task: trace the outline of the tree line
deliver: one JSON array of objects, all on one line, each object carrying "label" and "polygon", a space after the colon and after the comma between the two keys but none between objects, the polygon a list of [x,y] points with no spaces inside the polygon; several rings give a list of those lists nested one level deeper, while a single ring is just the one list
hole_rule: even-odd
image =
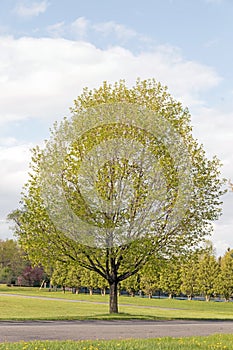
[{"label": "tree line", "polygon": [[204,249],[199,249],[194,251],[185,257],[181,256],[172,259],[164,260],[156,264],[151,263],[143,268],[140,274],[125,281],[124,288],[126,288],[130,294],[134,295],[135,292],[141,291],[150,297],[156,292],[166,293],[171,298],[176,295],[184,295],[190,300],[197,296],[203,296],[207,302],[212,297],[221,296],[228,302],[233,296],[233,251],[229,248],[222,257],[216,258],[212,247],[209,246]]},{"label": "tree line", "polygon": [[[166,294],[169,298],[181,295],[185,296],[190,300],[196,296],[203,296],[207,302],[211,297],[220,296],[228,302],[233,296],[233,251],[229,247],[222,257],[216,258],[212,245],[208,243],[205,248],[197,249],[184,256],[182,254],[175,256],[171,259],[162,258],[158,259],[155,257],[147,264],[143,268],[140,272],[130,277],[119,284],[118,293],[125,291],[131,296],[140,295],[145,295],[150,298],[154,295]],[[70,288],[77,293],[86,288],[92,296],[94,290],[100,290],[103,296],[108,290],[108,285],[107,281],[94,271],[90,271],[74,263],[69,263],[65,264],[57,262],[47,270],[40,266],[33,267],[26,254],[19,246],[17,242],[13,240],[8,240],[4,241],[0,241],[0,283],[3,283],[28,286],[38,286],[47,281],[50,285],[62,287],[65,292],[65,288]]]},{"label": "tree line", "polygon": [[[190,301],[196,296],[203,296],[207,302],[213,297],[219,296],[228,301],[233,297],[233,251],[229,248],[222,257],[216,258],[211,244],[204,248],[195,250],[184,257],[182,255],[167,259],[164,258],[159,260],[154,258],[138,273],[121,282],[118,291],[119,295],[123,291],[127,291],[129,295],[134,296],[137,294],[141,295],[145,295],[150,298],[155,294],[163,294],[167,295],[171,298],[181,295],[186,296]],[[82,286],[88,288],[91,295],[94,289],[100,289],[102,294],[105,294],[108,284],[105,279],[96,273],[80,267],[61,264],[58,263],[55,268],[52,277],[53,284],[57,284],[69,287],[74,287],[78,293]]]}]

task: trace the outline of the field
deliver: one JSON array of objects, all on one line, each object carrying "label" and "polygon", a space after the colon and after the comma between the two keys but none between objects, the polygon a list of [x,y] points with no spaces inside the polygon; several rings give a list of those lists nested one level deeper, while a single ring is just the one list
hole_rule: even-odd
[{"label": "field", "polygon": [[66,319],[117,319],[146,319],[150,320],[163,319],[208,319],[233,320],[233,303],[218,302],[190,301],[184,300],[152,299],[137,297],[133,298],[124,296],[120,296],[119,301],[119,307],[120,313],[117,315],[108,315],[108,296],[95,295],[91,296],[84,294],[72,294],[68,292],[64,294],[60,291],[54,292],[49,292],[48,289],[11,287],[0,286],[0,320],[31,320],[35,319],[39,320]]}]

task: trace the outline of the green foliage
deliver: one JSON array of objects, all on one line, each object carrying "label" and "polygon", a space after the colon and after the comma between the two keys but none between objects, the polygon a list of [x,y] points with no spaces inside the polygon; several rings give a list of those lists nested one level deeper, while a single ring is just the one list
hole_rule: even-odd
[{"label": "green foliage", "polygon": [[76,264],[68,264],[62,263],[58,261],[55,265],[52,275],[51,279],[51,283],[52,285],[56,285],[64,287],[76,288],[77,293],[82,285],[81,278],[83,272],[83,268]]},{"label": "green foliage", "polygon": [[199,291],[198,288],[197,275],[199,267],[198,266],[199,262],[200,250],[196,250],[196,251],[190,253],[186,259],[181,265],[181,292],[186,295],[187,295],[189,300],[191,300],[196,294],[197,296]]},{"label": "green foliage", "polygon": [[25,254],[19,246],[17,242],[11,239],[9,239],[4,241],[0,239],[0,283],[6,283],[13,284],[17,283],[17,278],[22,272],[26,265],[25,256]]},{"label": "green foliage", "polygon": [[[51,139],[46,142],[44,150],[37,147],[33,150],[30,178],[24,189],[21,208],[10,215],[16,224],[16,231],[20,243],[34,264],[42,264],[48,271],[57,264],[78,265],[98,274],[109,283],[110,291],[110,312],[117,312],[117,285],[126,279],[136,274],[151,258],[164,256],[167,258],[196,244],[210,232],[211,221],[217,219],[220,213],[220,197],[223,192],[219,169],[220,164],[216,158],[208,160],[203,149],[192,137],[189,112],[171,97],[166,88],[154,80],[138,80],[133,88],[127,88],[124,81],[111,85],[105,83],[98,89],[90,90],[86,88],[74,103],[71,120],[64,119],[59,127],[56,123],[51,133]],[[91,178],[94,173],[92,166],[98,161],[98,144],[124,138],[132,142],[136,139],[142,145],[137,157],[149,151],[157,161],[152,163],[146,159],[146,169],[141,169],[137,162],[129,162],[127,157],[118,157],[117,153],[100,165],[93,185],[101,198],[98,202],[93,196],[91,203],[87,203],[79,185],[86,174]],[[158,138],[143,127],[147,117],[152,127],[156,124],[157,116],[161,116],[162,124],[166,124],[182,140],[190,167],[188,174],[181,174],[181,163],[175,164],[174,156],[170,151],[175,143],[173,139],[169,139],[169,133]],[[126,121],[132,117],[141,118],[141,128],[127,122],[125,124],[113,122],[113,114],[117,118],[124,108]],[[156,168],[156,162],[163,170],[163,177],[156,177],[150,188],[146,175]],[[185,195],[180,195],[183,189],[185,177],[192,184],[187,206]],[[127,178],[131,187],[132,197],[126,198],[120,194]],[[179,197],[181,208],[185,214],[178,220],[174,212]],[[180,275],[177,270],[176,278],[169,289],[173,292],[178,290]],[[103,119],[103,123],[91,128],[89,124],[95,120],[94,116]],[[105,200],[113,210],[105,210],[101,200]],[[90,193],[89,186],[84,183],[83,190],[85,194]],[[169,286],[163,277],[163,288]],[[89,153],[96,146],[95,153]],[[73,135],[80,135],[75,140]],[[78,225],[74,224],[78,217]],[[151,187],[157,190],[150,191]],[[108,147],[105,151],[107,157]],[[183,153],[178,157],[182,159]],[[91,225],[92,229],[86,230]]]},{"label": "green foliage", "polygon": [[181,278],[180,265],[178,260],[174,260],[172,259],[170,260],[165,262],[165,263],[160,274],[160,287],[163,291],[168,293],[170,298],[177,294],[180,294],[181,284]]},{"label": "green foliage", "polygon": [[233,250],[229,249],[222,258],[220,264],[220,272],[219,277],[217,283],[217,290],[219,294],[223,295],[226,301],[229,301],[230,298],[233,297]]},{"label": "green foliage", "polygon": [[156,290],[160,290],[160,274],[163,267],[164,259],[159,260],[155,258],[149,261],[142,269],[140,275],[140,287],[143,293],[145,293],[150,299]]},{"label": "green foliage", "polygon": [[140,275],[138,274],[134,274],[136,275],[131,276],[127,279],[123,281],[122,281],[121,285],[121,289],[123,289],[127,291],[128,292],[130,296],[134,297],[137,291],[138,292],[140,289]]},{"label": "green foliage", "polygon": [[100,279],[98,274],[95,272],[85,269],[83,269],[81,279],[83,287],[84,286],[88,288],[89,290],[90,295],[92,295],[94,289],[99,287],[99,283],[100,283],[99,279]]},{"label": "green foliage", "polygon": [[217,287],[219,272],[220,272],[219,265],[213,253],[206,251],[200,258],[198,265],[197,278],[197,280],[198,290],[205,295],[206,301],[209,301],[211,296],[213,296],[217,291]]}]

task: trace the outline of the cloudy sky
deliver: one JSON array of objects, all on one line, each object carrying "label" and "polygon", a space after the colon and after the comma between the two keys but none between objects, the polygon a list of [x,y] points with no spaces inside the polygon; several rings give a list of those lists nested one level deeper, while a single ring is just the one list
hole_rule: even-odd
[{"label": "cloudy sky", "polygon": [[[217,155],[223,163],[222,176],[233,179],[233,47],[232,43],[233,23],[233,0],[120,0],[116,1],[104,0],[65,0],[0,0],[0,180],[0,239],[13,236],[5,219],[8,213],[17,207],[22,187],[27,178],[30,149],[37,144],[42,144],[44,139],[49,138],[49,129],[55,120],[60,120],[65,116],[69,116],[69,107],[73,106],[73,101],[85,86],[98,87],[104,79],[113,82],[124,78],[130,87],[137,78],[153,78],[168,86],[170,93],[191,111],[194,136],[203,144],[208,156]],[[223,216],[216,224],[212,239],[219,255],[229,246],[233,249],[233,217],[232,213],[233,193],[229,193],[224,196]]]}]

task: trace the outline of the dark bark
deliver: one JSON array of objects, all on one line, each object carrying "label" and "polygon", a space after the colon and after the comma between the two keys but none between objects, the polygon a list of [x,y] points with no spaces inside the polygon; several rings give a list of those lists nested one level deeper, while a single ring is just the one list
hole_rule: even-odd
[{"label": "dark bark", "polygon": [[111,314],[114,313],[118,313],[118,282],[116,281],[113,281],[109,282],[110,293],[109,304],[109,311]]}]

